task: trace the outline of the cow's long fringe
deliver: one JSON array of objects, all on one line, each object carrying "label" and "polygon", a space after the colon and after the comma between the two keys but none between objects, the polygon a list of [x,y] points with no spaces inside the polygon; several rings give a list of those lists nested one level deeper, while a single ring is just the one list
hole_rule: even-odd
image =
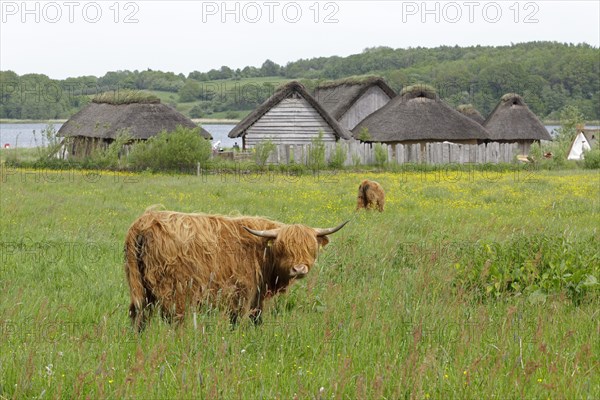
[{"label": "cow's long fringe", "polygon": [[[289,282],[288,273],[292,259],[305,264],[310,268],[314,263],[318,249],[317,240],[313,229],[302,225],[284,225],[278,222],[258,217],[229,217],[200,214],[189,214],[167,211],[148,210],[131,225],[126,238],[126,274],[130,288],[132,321],[138,329],[143,329],[145,308],[157,301],[164,316],[178,320],[183,317],[187,303],[214,305],[224,305],[234,316],[250,313],[258,304],[256,299],[265,297],[267,292],[285,288]],[[281,229],[276,240],[270,244],[270,240],[249,234],[242,226],[257,230]],[[281,274],[285,276],[277,283],[275,277]]]}]

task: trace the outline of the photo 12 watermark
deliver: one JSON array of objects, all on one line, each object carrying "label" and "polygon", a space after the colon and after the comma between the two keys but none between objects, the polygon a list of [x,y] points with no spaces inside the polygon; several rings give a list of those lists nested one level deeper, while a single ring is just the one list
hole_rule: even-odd
[{"label": "photo 12 watermark", "polygon": [[530,2],[516,1],[512,2],[504,1],[497,2],[489,1],[482,2],[476,1],[466,1],[462,2],[450,1],[422,1],[418,2],[408,1],[403,1],[401,5],[402,9],[401,23],[417,22],[424,23],[476,23],[483,22],[493,24],[509,21],[516,24],[539,24],[540,6],[537,2]]},{"label": "photo 12 watermark", "polygon": [[96,24],[102,22],[111,22],[117,24],[139,24],[140,3],[128,1],[118,2],[90,2],[68,1],[61,2],[47,1],[1,1],[0,6],[1,20],[3,24],[18,23],[22,24],[35,23],[46,23],[50,24],[65,23],[85,23]]},{"label": "photo 12 watermark", "polygon": [[239,2],[202,2],[201,19],[202,23],[246,23],[250,24],[263,23],[286,23],[295,24],[301,22],[311,22],[315,24],[336,24],[340,22],[339,18],[340,6],[340,2],[279,2],[275,1],[257,2]]},{"label": "photo 12 watermark", "polygon": [[75,162],[67,162],[60,168],[54,169],[38,168],[15,168],[4,164],[0,165],[0,180],[1,184],[12,183],[26,184],[31,183],[60,184],[93,184],[101,182],[132,184],[139,182],[139,176],[135,174],[108,171],[97,169],[82,168],[82,164]]}]

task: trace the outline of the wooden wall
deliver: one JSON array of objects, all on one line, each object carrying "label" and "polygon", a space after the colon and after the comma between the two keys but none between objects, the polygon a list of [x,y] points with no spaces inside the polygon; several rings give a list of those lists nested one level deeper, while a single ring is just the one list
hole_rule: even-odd
[{"label": "wooden wall", "polygon": [[[512,163],[519,154],[519,145],[515,143],[503,143],[493,142],[485,144],[459,144],[444,142],[427,143],[424,148],[421,143],[409,144],[380,144],[381,150],[387,155],[386,159],[388,163],[395,164],[415,163],[422,164],[472,164],[495,163]],[[337,147],[341,147],[346,155],[344,165],[348,166],[355,165],[367,165],[376,163],[376,144],[368,144],[353,140],[342,140],[336,143],[326,143],[325,148],[325,162],[329,163]],[[311,145],[289,145],[284,144],[277,146],[267,161],[274,164],[288,164],[292,159],[295,163],[307,164]]]},{"label": "wooden wall", "polygon": [[373,85],[343,114],[339,121],[342,126],[350,130],[372,113],[382,107],[390,101],[390,98],[379,86]]},{"label": "wooden wall", "polygon": [[336,142],[336,137],[332,128],[314,108],[303,98],[297,95],[282,100],[281,102],[273,107],[257,121],[246,131],[245,144],[248,147],[252,147],[261,142],[266,140],[270,140],[277,144],[282,143],[290,145],[297,145],[310,144],[312,139],[318,136],[320,130],[324,132],[323,142]]},{"label": "wooden wall", "polygon": [[71,159],[82,159],[91,156],[95,151],[106,148],[109,144],[110,141],[99,138],[95,138],[78,136],[76,137],[67,138],[63,143],[68,143],[65,154]]}]

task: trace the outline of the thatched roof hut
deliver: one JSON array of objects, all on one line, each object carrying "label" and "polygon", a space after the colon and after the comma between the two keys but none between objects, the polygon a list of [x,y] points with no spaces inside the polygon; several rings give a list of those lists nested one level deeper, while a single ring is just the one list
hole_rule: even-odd
[{"label": "thatched roof hut", "polygon": [[490,134],[484,127],[455,110],[440,99],[436,92],[432,87],[425,85],[408,86],[396,97],[383,107],[369,116],[355,127],[352,131],[355,138],[365,141],[389,143],[402,143],[406,144],[419,143],[423,145],[428,142],[450,141],[457,143],[476,143],[490,138]]},{"label": "thatched roof hut", "polygon": [[[56,135],[71,139],[69,148],[69,155],[78,157],[87,156],[98,146],[106,146],[116,139],[120,132],[127,131],[134,140],[145,140],[163,131],[173,131],[179,125],[189,128],[199,128],[196,124],[173,108],[161,103],[157,97],[128,91],[116,92],[118,93],[102,94],[94,98],[91,103],[69,118],[58,131]],[[200,127],[200,134],[207,139],[212,139],[210,133]]]},{"label": "thatched roof hut", "polygon": [[462,104],[457,107],[457,111],[470,118],[482,125],[483,125],[485,119],[481,113],[471,104]]},{"label": "thatched roof hut", "polygon": [[275,93],[235,126],[228,136],[232,138],[243,138],[243,149],[266,140],[271,140],[283,144],[307,144],[322,131],[324,141],[334,141],[351,138],[350,132],[342,127],[307,91],[303,85],[295,80],[278,88]]},{"label": "thatched roof hut", "polygon": [[526,140],[532,141],[547,140],[552,140],[551,136],[541,121],[528,107],[520,95],[513,93],[503,95],[500,101],[484,123],[484,126],[489,130],[492,135],[492,140],[497,141],[515,142]]},{"label": "thatched roof hut", "polygon": [[339,121],[341,125],[348,129],[352,129],[360,122],[369,115],[389,102],[396,94],[392,88],[380,77],[369,76],[361,78],[353,78],[321,83],[315,88],[314,97],[332,117]]}]

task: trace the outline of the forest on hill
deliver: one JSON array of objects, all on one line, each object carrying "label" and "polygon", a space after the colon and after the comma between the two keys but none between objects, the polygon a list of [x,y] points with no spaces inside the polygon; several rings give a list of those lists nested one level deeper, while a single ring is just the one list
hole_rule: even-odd
[{"label": "forest on hill", "polygon": [[384,77],[390,86],[397,91],[408,85],[424,83],[436,88],[441,98],[453,105],[471,103],[485,116],[491,112],[503,94],[513,92],[521,94],[531,109],[543,119],[558,119],[561,110],[566,106],[576,106],[587,120],[600,120],[600,50],[587,44],[572,44],[552,42],[530,42],[503,46],[484,46],[393,49],[386,47],[366,48],[361,53],[343,57],[334,56],[295,60],[283,66],[267,59],[260,67],[248,66],[234,70],[227,66],[205,72],[193,71],[187,74],[149,70],[137,71],[111,71],[100,77],[84,76],[55,80],[43,74],[19,75],[12,71],[0,71],[0,119],[35,119],[39,120],[67,118],[88,102],[92,96],[105,91],[127,89],[150,91],[166,103],[194,118],[229,117],[238,119],[268,98],[280,83],[297,78],[310,88],[324,80],[332,80],[363,75],[376,75]]}]

